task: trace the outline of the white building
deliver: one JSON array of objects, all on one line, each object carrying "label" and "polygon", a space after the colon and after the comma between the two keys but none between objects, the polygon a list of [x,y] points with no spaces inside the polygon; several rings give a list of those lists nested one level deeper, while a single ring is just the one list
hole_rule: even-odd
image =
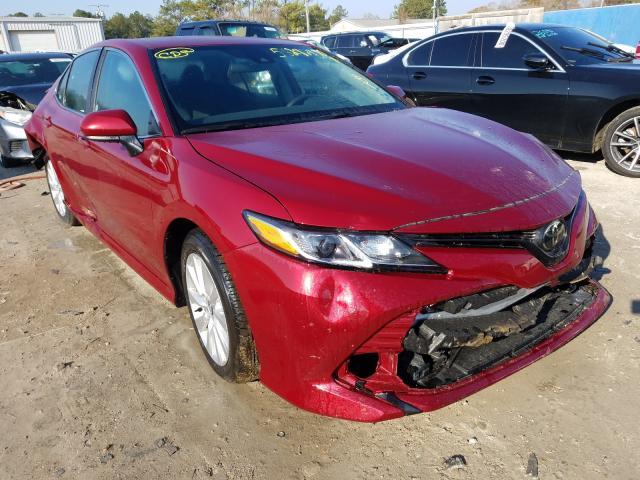
[{"label": "white building", "polygon": [[12,53],[19,52],[50,51],[78,52],[105,39],[101,20],[75,17],[53,16],[51,17],[0,17],[0,50]]}]

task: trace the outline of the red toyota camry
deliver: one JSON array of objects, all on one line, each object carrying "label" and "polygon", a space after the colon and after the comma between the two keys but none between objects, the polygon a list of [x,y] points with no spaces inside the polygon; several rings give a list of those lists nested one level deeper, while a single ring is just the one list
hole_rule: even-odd
[{"label": "red toyota camry", "polygon": [[34,153],[44,161],[55,210],[68,225],[82,223],[160,292],[178,306],[187,305],[204,354],[216,372],[227,380],[241,382],[257,379],[296,406],[325,415],[360,421],[379,421],[442,407],[502,379],[568,342],[600,317],[611,300],[607,292],[589,277],[597,221],[582,190],[579,174],[534,138],[472,115],[441,109],[412,108],[360,72],[319,49],[273,39],[175,38],[108,41],[80,53],[39,105],[26,129]]}]

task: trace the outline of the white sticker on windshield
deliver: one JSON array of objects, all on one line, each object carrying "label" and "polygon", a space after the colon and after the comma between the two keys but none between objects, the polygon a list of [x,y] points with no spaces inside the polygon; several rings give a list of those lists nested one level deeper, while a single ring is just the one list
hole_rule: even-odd
[{"label": "white sticker on windshield", "polygon": [[504,48],[506,44],[509,37],[513,31],[515,27],[515,23],[511,22],[506,25],[496,43],[494,47],[495,48]]},{"label": "white sticker on windshield", "polygon": [[71,59],[67,58],[50,58],[48,59],[50,62],[57,63],[66,63],[71,62]]},{"label": "white sticker on windshield", "polygon": [[268,26],[264,26],[264,30],[271,31],[277,31],[277,29],[273,27]]}]

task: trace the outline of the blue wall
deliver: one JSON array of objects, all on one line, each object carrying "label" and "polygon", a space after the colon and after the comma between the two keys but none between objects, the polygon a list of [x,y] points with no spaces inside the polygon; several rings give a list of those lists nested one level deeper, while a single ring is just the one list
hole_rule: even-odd
[{"label": "blue wall", "polygon": [[584,28],[600,35],[615,43],[627,44],[635,47],[640,40],[640,4],[635,4],[598,8],[591,8],[548,12],[544,12],[544,23],[560,24]]}]

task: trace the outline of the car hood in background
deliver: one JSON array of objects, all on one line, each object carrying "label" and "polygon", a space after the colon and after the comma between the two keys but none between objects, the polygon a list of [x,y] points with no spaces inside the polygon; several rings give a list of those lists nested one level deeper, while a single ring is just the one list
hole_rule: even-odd
[{"label": "car hood in background", "polygon": [[517,230],[535,227],[569,213],[575,205],[581,189],[579,174],[534,138],[482,118],[455,111],[431,108],[412,108],[388,113],[264,128],[190,135],[189,140],[200,154],[253,183],[276,197],[289,212],[294,221],[301,224],[363,230],[419,232],[476,232]]},{"label": "car hood in background", "polygon": [[0,91],[10,92],[36,106],[42,99],[47,91],[52,85],[48,83],[43,84],[36,84],[20,86],[0,86]]}]

